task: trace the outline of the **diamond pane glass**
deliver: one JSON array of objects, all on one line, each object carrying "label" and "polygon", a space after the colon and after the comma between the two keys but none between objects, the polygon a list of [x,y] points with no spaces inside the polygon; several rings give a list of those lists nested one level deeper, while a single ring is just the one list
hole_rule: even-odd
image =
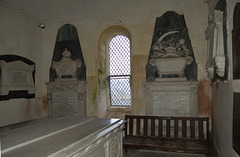
[{"label": "diamond pane glass", "polygon": [[111,105],[114,106],[130,106],[131,104],[131,95],[130,80],[130,76],[115,76],[117,77],[111,76],[110,79],[110,87]]},{"label": "diamond pane glass", "polygon": [[131,89],[130,82],[131,68],[130,63],[131,65],[130,58],[130,43],[129,39],[125,36],[121,35],[118,35],[113,38],[112,39],[109,44],[109,69],[110,77],[109,75],[110,81],[110,98],[111,106],[131,106]]},{"label": "diamond pane glass", "polygon": [[110,41],[109,48],[109,53],[110,75],[130,75],[130,43],[129,39],[125,36],[121,35],[117,35]]}]

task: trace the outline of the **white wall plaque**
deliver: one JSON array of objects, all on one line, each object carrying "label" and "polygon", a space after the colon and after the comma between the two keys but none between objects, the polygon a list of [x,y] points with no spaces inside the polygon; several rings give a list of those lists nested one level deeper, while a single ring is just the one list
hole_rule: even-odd
[{"label": "white wall plaque", "polygon": [[196,82],[162,82],[157,81],[153,82],[148,82],[145,84],[146,94],[146,109],[147,115],[166,116],[197,116],[198,112],[198,87],[197,89],[198,83]]},{"label": "white wall plaque", "polygon": [[35,85],[34,87],[34,82],[32,74],[34,70],[34,65],[29,65],[21,61],[19,61],[5,62],[4,60],[0,60],[1,75],[0,80],[0,95],[8,95],[9,91],[24,91],[24,90],[28,91],[28,94],[34,94],[36,89]]},{"label": "white wall plaque", "polygon": [[55,92],[57,93],[52,93],[52,109],[56,116],[57,115],[63,115],[74,114],[78,112],[78,97],[76,92]]},{"label": "white wall plaque", "polygon": [[45,83],[47,84],[48,98],[48,115],[51,117],[63,116],[72,115],[80,115],[85,116],[86,113],[85,108],[86,110],[85,103],[86,98],[85,89],[85,81],[79,81],[75,79],[60,79],[57,81]]}]

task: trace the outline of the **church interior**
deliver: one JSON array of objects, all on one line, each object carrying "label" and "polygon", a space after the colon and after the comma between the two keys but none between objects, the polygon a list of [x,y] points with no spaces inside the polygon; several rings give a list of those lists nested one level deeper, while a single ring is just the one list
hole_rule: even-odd
[{"label": "church interior", "polygon": [[[58,151],[52,152],[52,156],[117,156],[122,157],[122,130],[124,126],[125,115],[138,115],[184,117],[209,117],[210,127],[213,138],[213,157],[240,157],[240,151],[240,39],[240,0],[108,0],[10,0],[0,0],[0,144],[3,157],[13,156],[31,149],[33,154],[45,152],[46,140],[36,145],[36,140],[48,139],[57,142],[59,147],[65,147]],[[29,131],[28,136],[39,136],[28,144],[22,144],[27,133],[13,130],[26,125],[34,125]],[[76,148],[90,143],[101,134],[102,146],[96,149],[94,143],[80,152]],[[64,141],[68,136],[64,132],[71,134],[71,141]],[[97,152],[88,153],[87,150],[94,148]],[[50,144],[46,149],[58,149]],[[111,134],[105,136],[103,129]],[[74,153],[66,155],[73,149]],[[97,131],[100,127],[103,131]],[[39,132],[43,133],[40,138]],[[72,117],[74,115],[82,118]],[[35,124],[38,120],[39,126]],[[14,142],[19,143],[14,146]]]}]

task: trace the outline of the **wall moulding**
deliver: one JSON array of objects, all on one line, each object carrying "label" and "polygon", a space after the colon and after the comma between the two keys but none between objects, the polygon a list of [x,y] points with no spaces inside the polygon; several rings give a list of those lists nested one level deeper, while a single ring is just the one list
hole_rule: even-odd
[{"label": "wall moulding", "polygon": [[208,74],[208,77],[213,80],[215,75],[216,75],[221,78],[223,78],[225,74],[225,63],[226,57],[224,51],[224,45],[223,22],[223,11],[217,10],[216,11],[215,9],[214,14],[209,14],[208,21],[208,27],[206,31],[206,38],[208,42],[208,54],[207,59],[206,70]]}]

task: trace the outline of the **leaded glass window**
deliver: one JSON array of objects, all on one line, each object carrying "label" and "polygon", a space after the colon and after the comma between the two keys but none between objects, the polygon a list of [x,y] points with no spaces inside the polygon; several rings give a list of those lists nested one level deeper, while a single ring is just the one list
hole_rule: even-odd
[{"label": "leaded glass window", "polygon": [[116,35],[110,40],[109,45],[109,75],[108,79],[110,95],[110,105],[113,106],[127,107],[131,106],[131,67],[130,46],[130,41],[126,36],[122,35]]}]

